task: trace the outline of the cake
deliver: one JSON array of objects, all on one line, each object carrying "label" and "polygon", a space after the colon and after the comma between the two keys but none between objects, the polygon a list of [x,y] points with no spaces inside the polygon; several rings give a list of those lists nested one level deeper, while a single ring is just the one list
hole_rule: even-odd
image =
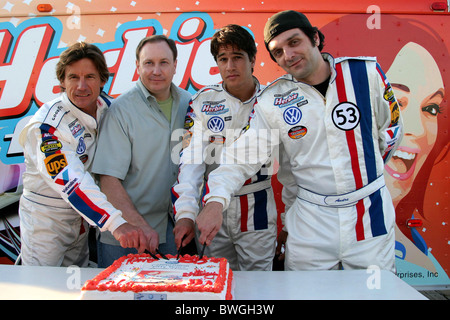
[{"label": "cake", "polygon": [[119,259],[92,279],[87,281],[81,289],[81,299],[86,299],[163,300],[232,300],[232,289],[233,275],[226,258],[209,258],[205,256],[201,259],[197,256],[184,255],[177,259],[171,255],[167,255],[166,259],[156,259],[147,254],[130,254]]}]

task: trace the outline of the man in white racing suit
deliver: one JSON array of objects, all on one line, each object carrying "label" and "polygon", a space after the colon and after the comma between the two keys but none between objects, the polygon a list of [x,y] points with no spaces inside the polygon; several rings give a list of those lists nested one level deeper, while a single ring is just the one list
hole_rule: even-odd
[{"label": "man in white racing suit", "polygon": [[[286,11],[274,15],[266,24],[264,35],[266,46],[273,59],[288,73],[271,83],[258,97],[254,116],[250,123],[250,129],[238,139],[232,147],[223,151],[223,163],[232,163],[236,153],[243,149],[262,157],[258,150],[259,145],[270,145],[273,151],[279,142],[287,153],[297,187],[297,195],[285,218],[287,233],[285,269],[289,270],[346,269],[366,268],[373,265],[394,272],[394,232],[395,212],[389,192],[384,183],[383,166],[402,138],[402,130],[399,108],[389,83],[374,58],[349,58],[335,59],[327,54],[321,54],[324,37],[318,29],[312,26],[303,14],[293,11]],[[210,193],[205,196],[206,206],[197,219],[197,224],[201,234],[198,241],[204,241],[208,244],[214,236],[214,229],[221,219],[222,202],[225,210],[230,202],[230,195],[248,175],[258,170],[260,165],[248,164],[222,165],[211,174],[208,181]],[[280,140],[268,140],[266,135],[260,134],[265,130],[277,131]],[[253,141],[250,145],[245,141]]]},{"label": "man in white racing suit", "polygon": [[61,54],[60,61],[57,66],[57,75],[64,92],[57,98],[41,106],[22,131],[19,139],[24,151],[26,170],[23,176],[23,190],[19,210],[21,233],[21,259],[23,265],[69,266],[70,265],[87,266],[89,257],[88,244],[88,223],[98,227],[102,231],[111,230],[124,247],[145,245],[145,237],[141,230],[127,223],[121,216],[121,212],[113,207],[99,189],[88,171],[95,152],[98,126],[103,113],[108,108],[111,98],[100,92],[108,78],[109,74],[103,54],[96,46],[84,43],[76,43]]},{"label": "man in white racing suit", "polygon": [[[187,244],[194,236],[194,222],[198,212],[202,188],[209,175],[219,164],[222,147],[236,139],[248,124],[255,100],[255,95],[261,89],[258,80],[252,75],[255,62],[256,48],[253,38],[247,30],[237,25],[228,25],[216,32],[211,41],[211,52],[217,63],[224,83],[205,87],[194,96],[186,117],[185,128],[189,130],[185,137],[186,144],[181,152],[180,168],[177,182],[172,189],[174,200],[174,211],[176,220],[175,237],[177,247]],[[223,222],[217,235],[212,244],[206,248],[205,255],[227,258],[233,270],[271,270],[275,249],[277,214],[271,183],[270,168],[264,168],[243,181],[230,200],[230,204],[225,212]],[[204,243],[199,243],[200,251]]]}]

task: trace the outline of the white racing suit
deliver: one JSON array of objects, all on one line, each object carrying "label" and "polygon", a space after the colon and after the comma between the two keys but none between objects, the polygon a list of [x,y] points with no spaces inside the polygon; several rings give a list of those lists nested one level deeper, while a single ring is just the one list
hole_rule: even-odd
[{"label": "white racing suit", "polygon": [[[255,100],[254,96],[244,103],[231,95],[220,84],[206,87],[202,89],[194,96],[186,117],[185,125],[186,133],[180,159],[178,180],[172,189],[175,219],[188,218],[194,220],[200,210],[202,190],[209,173],[215,169],[220,161],[221,150],[224,145],[235,140],[248,124]],[[263,168],[242,182],[231,199],[227,210],[223,214],[223,225],[210,246],[206,247],[205,252],[206,256],[224,257],[228,259],[233,270],[271,270],[275,250],[277,214],[275,201],[271,185],[271,179],[270,168]],[[258,82],[255,93],[260,90]]]},{"label": "white racing suit", "polygon": [[[312,86],[297,81],[290,75],[286,75],[273,82],[258,96],[254,116],[250,123],[250,129],[229,148],[224,149],[222,163],[232,163],[241,149],[264,161],[264,154],[260,153],[261,146],[268,145],[272,151],[281,145],[287,153],[297,187],[297,195],[285,218],[285,223],[288,233],[285,266],[286,270],[311,270],[341,268],[365,268],[374,265],[394,272],[394,234],[395,212],[389,192],[384,184],[383,169],[385,163],[401,140],[402,130],[399,108],[389,83],[374,58],[342,58],[334,60],[329,54],[322,54],[331,66],[331,77],[325,98]],[[209,194],[205,195],[205,201],[223,198],[227,207],[230,202],[230,192],[250,174],[259,170],[259,165],[248,163],[236,165],[221,165],[208,179]],[[273,134],[269,136],[264,131],[269,131]]]},{"label": "white racing suit", "polygon": [[[68,266],[74,264],[86,267],[88,260],[88,227],[86,221],[103,231],[108,230],[112,232],[125,221],[121,216],[121,212],[112,206],[98,187],[88,171],[95,152],[98,126],[97,120],[82,111],[72,104],[64,92],[60,97],[41,106],[20,134],[19,141],[24,151],[26,170],[23,176],[23,190],[19,210],[22,246],[21,251],[22,264],[31,265]],[[110,103],[110,98],[102,94],[98,99],[97,119],[99,119]]]}]

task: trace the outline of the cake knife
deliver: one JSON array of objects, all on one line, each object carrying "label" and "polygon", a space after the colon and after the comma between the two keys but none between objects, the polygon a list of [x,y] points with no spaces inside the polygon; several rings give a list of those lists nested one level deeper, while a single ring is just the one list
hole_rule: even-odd
[{"label": "cake knife", "polygon": [[203,257],[206,245],[206,241],[203,245],[199,258],[200,261]]},{"label": "cake knife", "polygon": [[145,250],[144,253],[148,254],[153,258],[157,260],[159,260],[159,258],[155,255],[149,251],[147,250]]},{"label": "cake knife", "polygon": [[163,259],[168,260],[170,259],[167,257],[156,248],[156,251]]}]

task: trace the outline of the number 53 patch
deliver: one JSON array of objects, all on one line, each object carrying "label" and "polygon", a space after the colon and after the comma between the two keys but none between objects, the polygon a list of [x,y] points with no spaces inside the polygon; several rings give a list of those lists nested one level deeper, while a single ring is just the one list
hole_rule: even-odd
[{"label": "number 53 patch", "polygon": [[360,111],[358,107],[354,104],[350,102],[342,102],[335,107],[332,112],[332,119],[335,126],[340,129],[346,131],[352,130],[357,127],[360,121]]}]

